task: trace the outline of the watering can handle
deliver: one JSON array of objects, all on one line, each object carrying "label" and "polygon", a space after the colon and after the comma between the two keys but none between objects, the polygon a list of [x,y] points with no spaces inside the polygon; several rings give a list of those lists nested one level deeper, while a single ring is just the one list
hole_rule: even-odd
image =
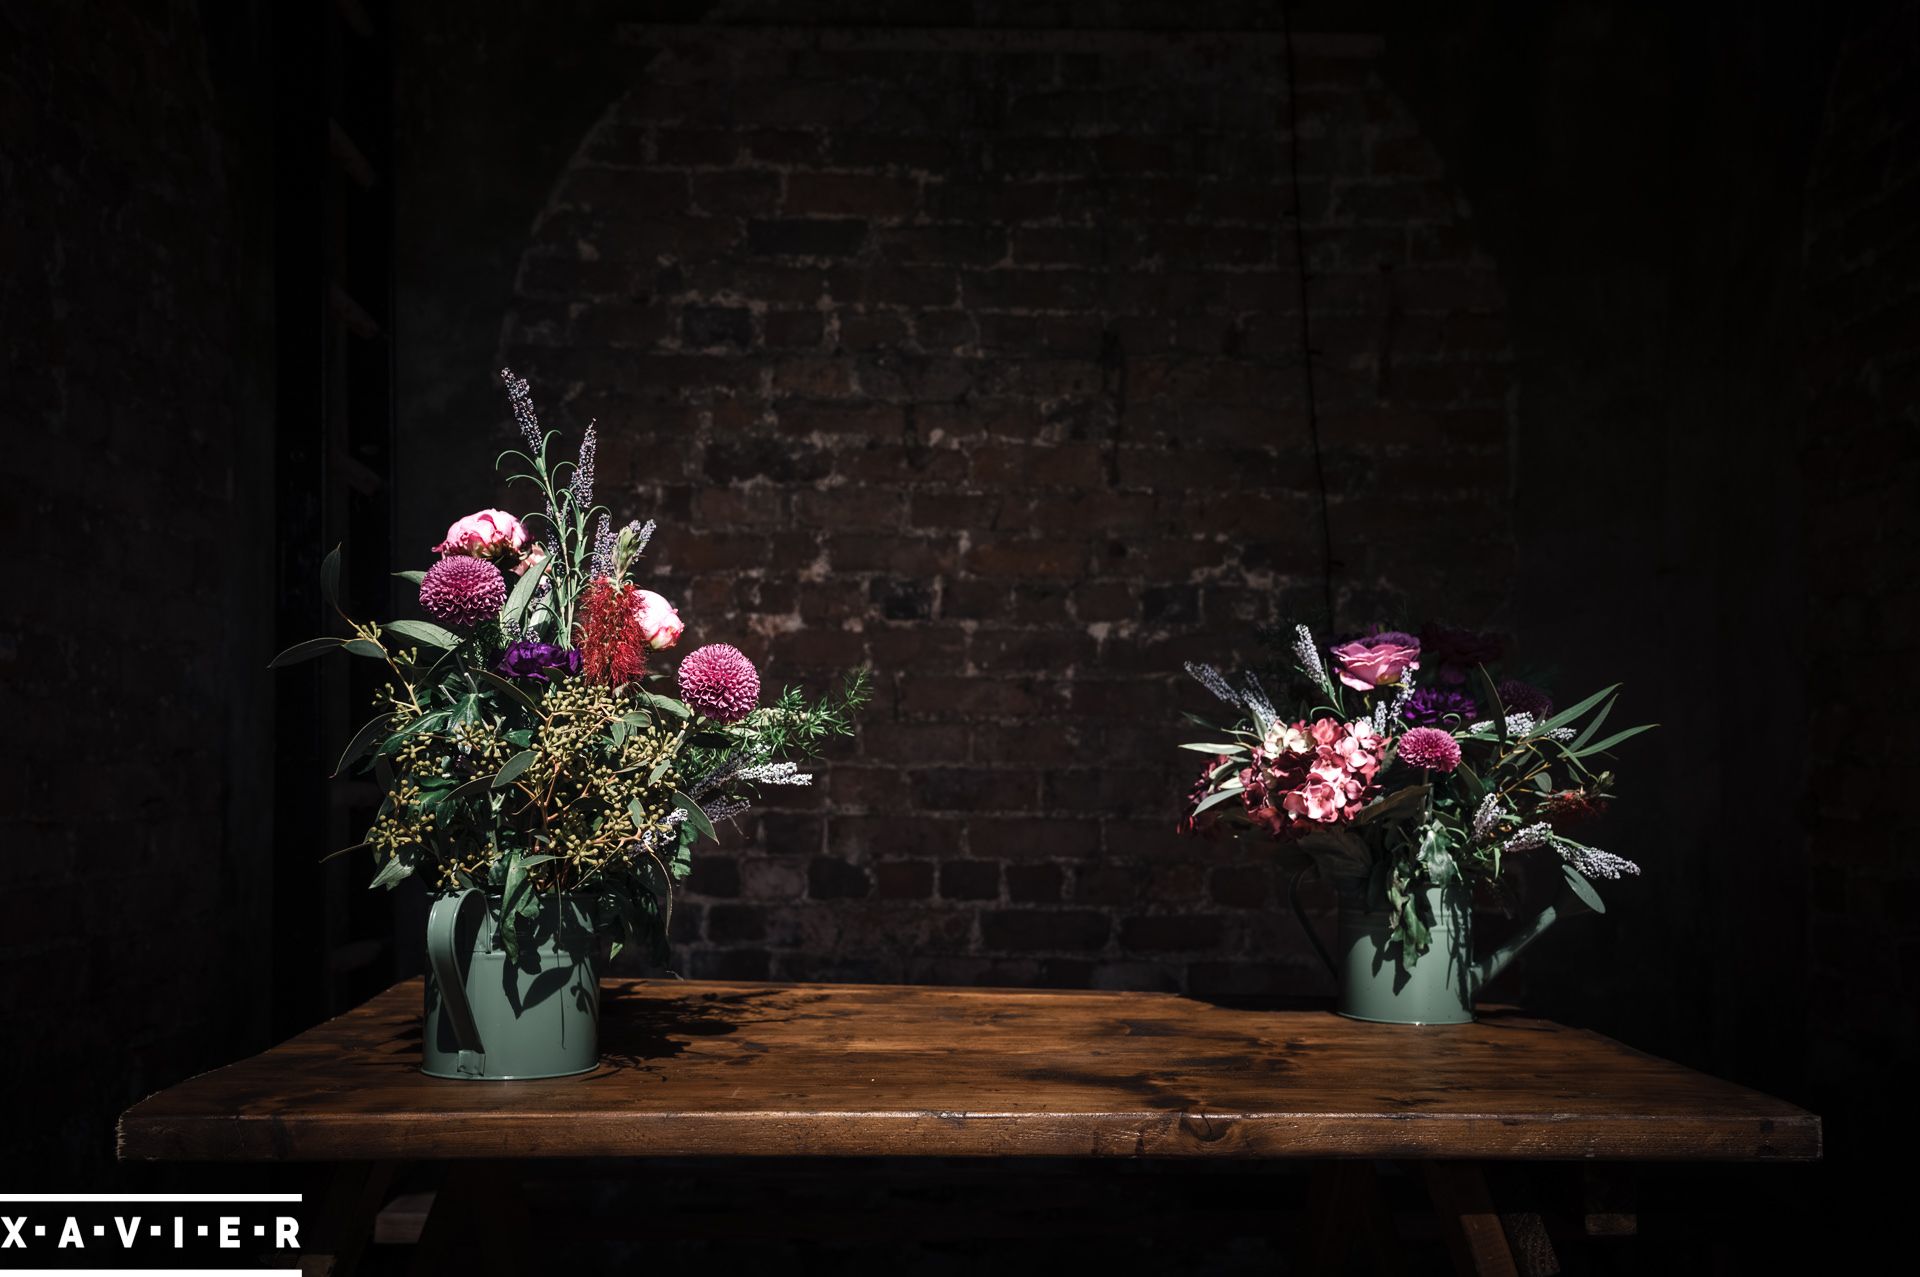
[{"label": "watering can handle", "polygon": [[435,900],[431,909],[427,927],[427,952],[441,997],[445,1016],[452,1026],[461,1052],[461,1067],[465,1071],[469,1055],[478,1057],[484,1049],[459,967],[458,938],[461,919],[473,909],[485,909],[482,891],[470,888]]},{"label": "watering can handle", "polygon": [[1307,938],[1329,972],[1337,981],[1339,977],[1338,965],[1315,931],[1298,898],[1298,888],[1302,880],[1312,870],[1310,866],[1297,871],[1290,880],[1288,888],[1288,900]]}]

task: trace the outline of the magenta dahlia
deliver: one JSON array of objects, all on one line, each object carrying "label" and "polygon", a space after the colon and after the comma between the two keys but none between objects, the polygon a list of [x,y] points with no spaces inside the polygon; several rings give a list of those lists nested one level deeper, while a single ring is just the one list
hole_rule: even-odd
[{"label": "magenta dahlia", "polygon": [[506,601],[507,592],[503,574],[490,560],[463,555],[440,559],[427,571],[420,588],[420,603],[435,620],[458,629],[471,628],[497,616]]},{"label": "magenta dahlia", "polygon": [[1448,731],[1432,727],[1417,727],[1409,730],[1399,738],[1398,755],[1400,759],[1417,768],[1431,772],[1450,773],[1461,763],[1462,753],[1459,744]]},{"label": "magenta dahlia", "polygon": [[696,712],[721,723],[736,723],[754,709],[759,691],[759,677],[752,663],[738,649],[726,644],[710,644],[694,650],[683,659],[678,669],[678,681],[682,700]]}]

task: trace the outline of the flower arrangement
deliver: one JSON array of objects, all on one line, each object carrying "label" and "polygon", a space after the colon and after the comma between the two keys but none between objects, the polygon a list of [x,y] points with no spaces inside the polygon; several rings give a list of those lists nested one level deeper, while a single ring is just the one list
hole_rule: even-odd
[{"label": "flower arrangement", "polygon": [[[667,599],[634,583],[633,568],[655,530],[651,521],[612,530],[610,512],[594,502],[596,427],[589,424],[574,462],[552,460],[555,433],[542,433],[525,381],[502,371],[524,446],[497,459],[524,467],[508,480],[534,486],[543,507],[523,517],[487,508],[453,523],[428,569],[397,574],[417,586],[426,620],[346,621],[350,635],[309,639],[274,658],[277,666],[336,650],[385,663],[393,675],[376,700],[376,714],[348,743],[335,774],[357,764],[372,768],[385,794],[363,842],[380,865],[372,885],[390,888],[417,875],[438,891],[480,887],[497,900],[501,940],[510,958],[531,935],[546,895],[572,893],[589,902],[597,931],[663,959],[674,884],[687,873],[691,845],[749,806],[761,787],[809,784],[795,760],[851,729],[851,715],[869,698],[867,672],[856,669],[835,694],[811,702],[792,687],[762,705],[760,675],[745,655],[726,643],[699,647],[679,661],[673,696],[652,686],[668,676],[649,664],[681,639],[684,623]],[[322,590],[338,612],[339,550],[323,563]]]},{"label": "flower arrangement", "polygon": [[1207,836],[1244,835],[1273,843],[1291,868],[1313,868],[1338,891],[1392,915],[1392,936],[1412,963],[1429,947],[1431,918],[1423,917],[1423,887],[1455,884],[1498,889],[1519,856],[1553,857],[1572,890],[1599,909],[1592,882],[1640,872],[1632,862],[1576,840],[1569,830],[1605,809],[1612,795],[1613,773],[1597,767],[1608,751],[1652,725],[1599,734],[1617,699],[1617,684],[1557,711],[1547,691],[1516,679],[1497,681],[1487,668],[1504,654],[1498,638],[1431,626],[1418,635],[1382,630],[1326,648],[1302,624],[1277,672],[1286,692],[1277,705],[1254,673],[1235,683],[1210,666],[1190,664],[1186,668],[1209,692],[1244,715],[1226,728],[1188,717],[1219,732],[1218,740],[1183,745],[1209,758],[1191,792],[1182,831]]}]

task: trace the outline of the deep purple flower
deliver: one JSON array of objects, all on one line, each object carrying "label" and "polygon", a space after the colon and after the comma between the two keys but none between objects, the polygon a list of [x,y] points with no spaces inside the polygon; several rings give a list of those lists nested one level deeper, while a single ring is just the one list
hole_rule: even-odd
[{"label": "deep purple flower", "polygon": [[1441,682],[1456,685],[1466,682],[1475,666],[1494,663],[1503,656],[1506,645],[1504,638],[1494,633],[1428,624],[1421,632],[1421,649],[1429,659],[1429,673]]},{"label": "deep purple flower", "polygon": [[1545,690],[1519,680],[1509,680],[1501,681],[1496,690],[1508,714],[1517,712],[1529,714],[1538,721],[1548,718],[1553,713],[1553,701]]},{"label": "deep purple flower", "polygon": [[1459,727],[1480,718],[1478,703],[1464,692],[1448,688],[1427,687],[1416,690],[1409,699],[1402,712],[1402,719],[1412,727]]},{"label": "deep purple flower", "polygon": [[505,677],[545,683],[561,675],[578,675],[583,664],[578,651],[534,640],[521,640],[510,645],[495,664],[496,671]]}]

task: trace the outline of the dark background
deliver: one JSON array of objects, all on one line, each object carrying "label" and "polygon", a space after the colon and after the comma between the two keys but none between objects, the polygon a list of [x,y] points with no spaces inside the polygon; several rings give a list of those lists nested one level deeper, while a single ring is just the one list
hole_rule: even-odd
[{"label": "dark background", "polygon": [[345,540],[353,606],[389,615],[388,569],[422,565],[447,522],[501,498],[487,462],[508,431],[500,365],[528,375],[550,426],[601,425],[601,495],[661,524],[648,583],[681,606],[691,642],[736,642],[778,683],[872,664],[878,700],[803,806],[766,811],[698,862],[676,925],[675,967],[693,976],[1066,985],[1265,995],[1325,990],[1256,850],[1172,835],[1187,777],[1177,712],[1206,706],[1179,663],[1250,656],[1253,624],[1295,617],[1342,629],[1425,618],[1501,628],[1564,700],[1624,679],[1623,715],[1664,725],[1622,750],[1623,797],[1601,841],[1647,868],[1609,893],[1613,911],[1549,935],[1498,993],[1823,1112],[1833,1153],[1824,1169],[1770,1181],[1794,1199],[1864,1201],[1868,1146],[1911,1128],[1889,1105],[1914,1065],[1920,940],[1903,786],[1912,772],[1920,243],[1920,4],[1297,3],[1221,3],[308,3],[0,4],[0,305],[9,587],[0,650],[9,762],[0,772],[0,1165],[24,1186],[112,1184],[112,1119],[145,1093],[283,1036],[411,971],[419,902],[366,894],[364,864],[314,861],[352,839],[369,791],[324,778],[366,695],[344,668],[266,673],[271,652],[326,625],[314,582],[320,554]]}]

